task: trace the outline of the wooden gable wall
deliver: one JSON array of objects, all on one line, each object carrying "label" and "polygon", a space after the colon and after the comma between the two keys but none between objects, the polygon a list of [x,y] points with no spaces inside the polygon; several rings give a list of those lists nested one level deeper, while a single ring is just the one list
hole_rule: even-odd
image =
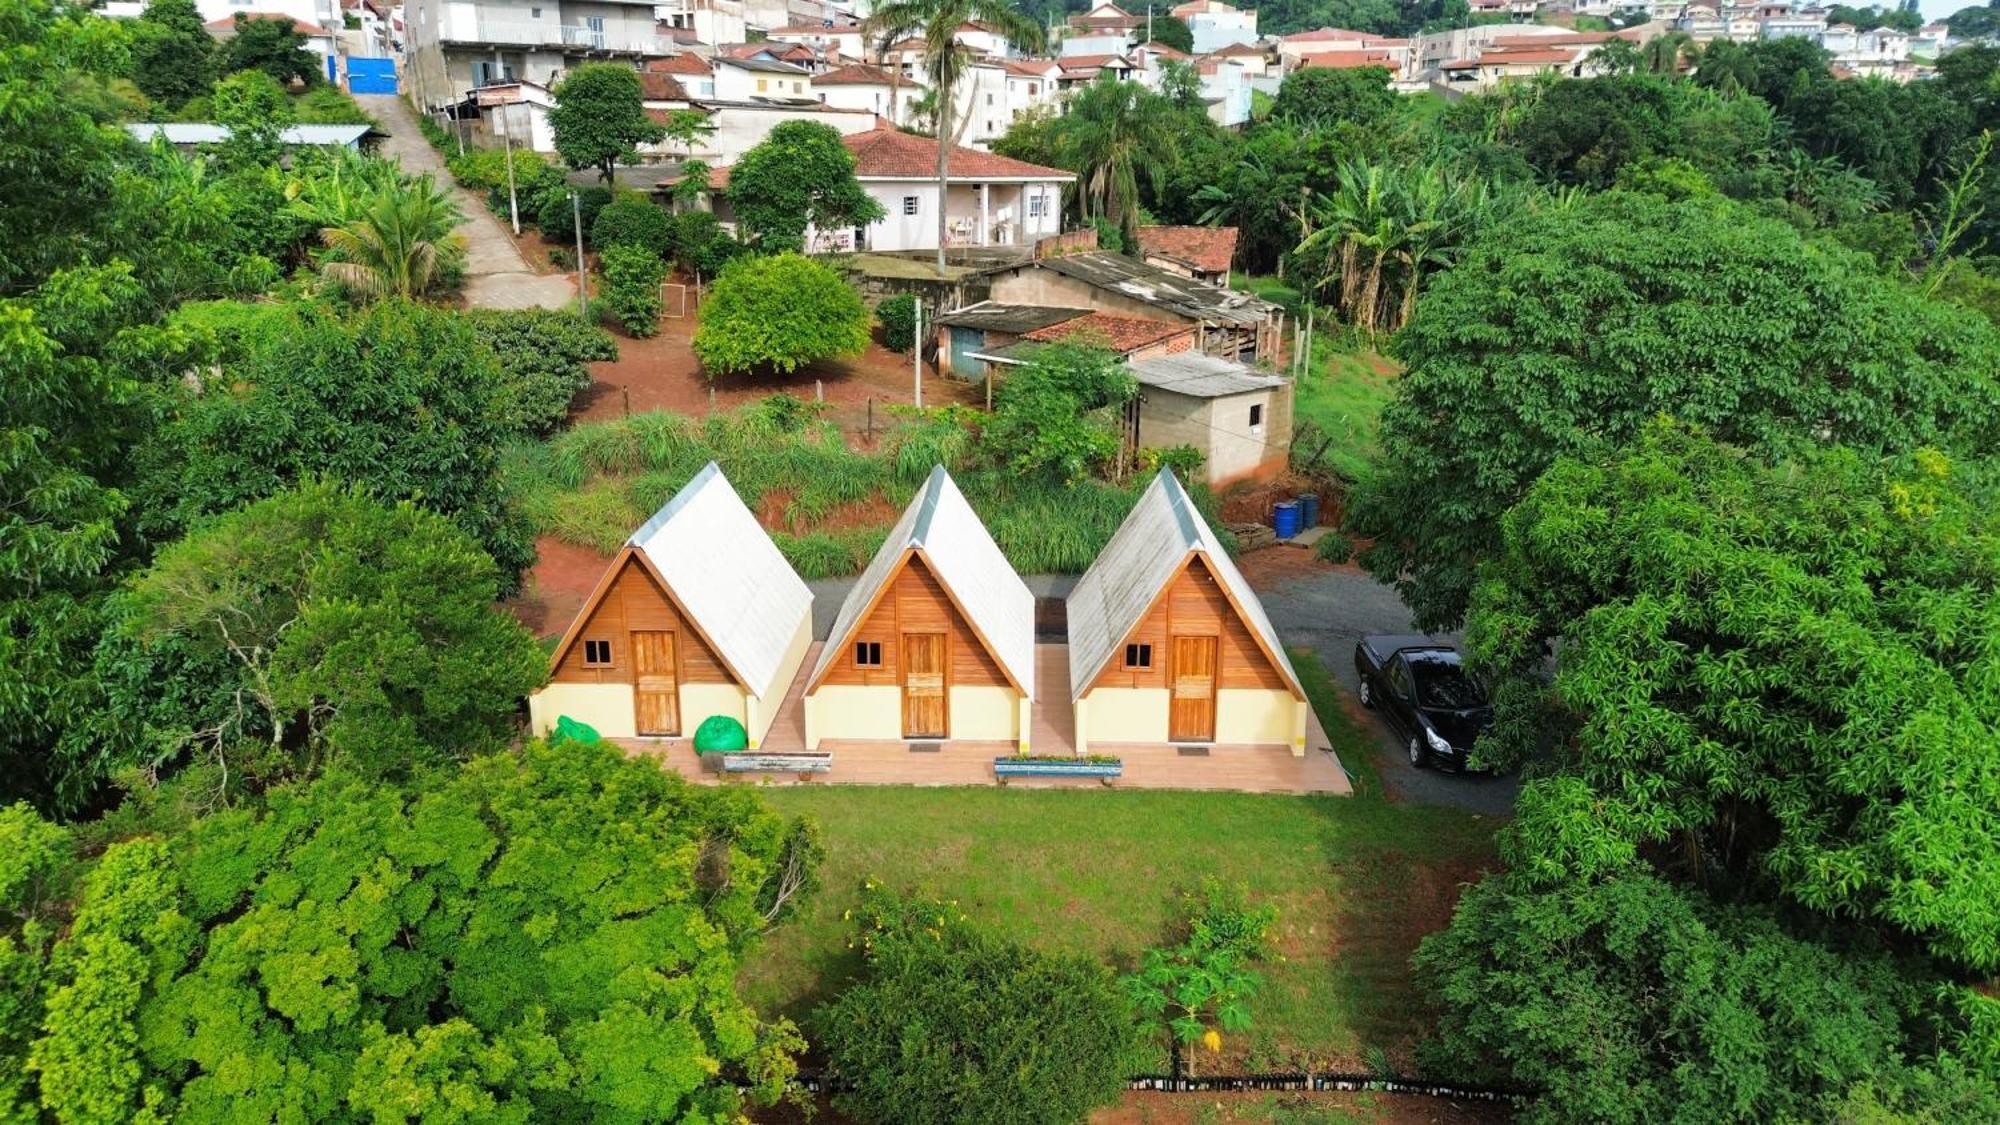
[{"label": "wooden gable wall", "polygon": [[[864,617],[824,675],[823,684],[900,686],[901,634],[906,633],[945,632],[950,662],[947,684],[971,686],[1011,686],[1008,677],[951,600],[919,551],[912,555],[890,581],[888,589]],[[881,643],[882,666],[870,668],[857,667],[853,661],[856,642]]]},{"label": "wooden gable wall", "polygon": [[[734,678],[695,628],[684,617],[643,562],[629,552],[621,555],[617,576],[594,605],[586,605],[584,623],[572,635],[570,646],[551,674],[552,683],[634,683],[635,671],[630,635],[634,631],[666,630],[674,632],[679,663],[678,683],[735,683]],[[611,667],[585,667],[585,640],[609,640],[612,646]]]},{"label": "wooden gable wall", "polygon": [[[1106,667],[1093,682],[1091,688],[1168,688],[1169,636],[1202,635],[1219,637],[1219,689],[1290,690],[1283,674],[1265,654],[1248,625],[1236,611],[1221,586],[1198,555],[1190,554],[1185,566],[1169,583],[1165,595],[1158,597],[1146,615],[1115,648]],[[1144,670],[1124,668],[1126,645],[1137,643],[1152,644],[1152,666]]]}]

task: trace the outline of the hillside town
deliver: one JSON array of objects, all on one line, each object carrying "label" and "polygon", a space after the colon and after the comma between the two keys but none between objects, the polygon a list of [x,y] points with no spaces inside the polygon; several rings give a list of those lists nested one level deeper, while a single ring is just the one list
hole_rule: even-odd
[{"label": "hillside town", "polygon": [[1637,0],[651,0],[0,0],[0,1120],[28,1122],[825,1122],[829,1125],[1208,1125],[2000,1121],[2000,0],[1961,7]]}]

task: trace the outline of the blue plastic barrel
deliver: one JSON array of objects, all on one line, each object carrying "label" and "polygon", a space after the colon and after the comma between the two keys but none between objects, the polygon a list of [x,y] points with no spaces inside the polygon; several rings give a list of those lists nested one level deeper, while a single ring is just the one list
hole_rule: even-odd
[{"label": "blue plastic barrel", "polygon": [[1275,505],[1273,511],[1273,526],[1277,539],[1286,540],[1295,537],[1300,529],[1300,515],[1297,503],[1293,501],[1282,501]]},{"label": "blue plastic barrel", "polygon": [[1318,526],[1320,502],[1317,494],[1311,493],[1299,494],[1295,499],[1299,509],[1301,529],[1308,529]]}]

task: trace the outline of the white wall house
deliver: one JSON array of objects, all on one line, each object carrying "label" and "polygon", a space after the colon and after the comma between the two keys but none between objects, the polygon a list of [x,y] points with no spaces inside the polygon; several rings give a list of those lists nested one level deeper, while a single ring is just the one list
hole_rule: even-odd
[{"label": "white wall house", "polygon": [[885,69],[866,64],[854,63],[815,76],[814,87],[821,102],[829,107],[867,112],[879,115],[899,125],[907,123],[913,115],[913,107],[927,92],[921,84],[902,80]]},{"label": "white wall house", "polygon": [[715,80],[714,98],[725,101],[746,101],[757,99],[803,101],[816,99],[812,75],[804,68],[787,63],[761,59],[737,59],[718,57],[711,62]]},{"label": "white wall house", "polygon": [[522,80],[553,87],[570,67],[586,61],[632,60],[669,53],[673,45],[660,37],[651,2],[616,0],[424,0],[406,7],[405,52],[410,95],[420,108],[434,108],[458,102],[479,86]]},{"label": "white wall house", "polygon": [[1195,0],[1172,8],[1172,14],[1185,22],[1192,33],[1192,46],[1196,54],[1205,54],[1228,46],[1253,44],[1258,40],[1257,13],[1254,9],[1239,9],[1219,0]]},{"label": "white wall house", "polygon": [[691,32],[698,43],[709,45],[744,42],[747,38],[747,25],[742,0],[660,0],[655,6],[656,15],[660,23],[671,30]]},{"label": "white wall house", "polygon": [[800,44],[824,53],[832,53],[845,60],[865,58],[864,36],[859,26],[851,23],[839,23],[830,27],[820,24],[803,24],[772,29],[767,32],[767,41]]}]

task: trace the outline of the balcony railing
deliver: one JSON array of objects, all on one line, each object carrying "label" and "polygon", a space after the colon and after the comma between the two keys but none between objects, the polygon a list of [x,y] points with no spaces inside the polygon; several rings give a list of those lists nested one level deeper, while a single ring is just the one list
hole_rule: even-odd
[{"label": "balcony railing", "polygon": [[671,53],[672,43],[649,30],[631,32],[614,28],[601,29],[561,24],[551,21],[514,21],[491,19],[453,21],[447,25],[443,38],[451,41],[529,47],[566,47],[586,50],[659,54]]}]

